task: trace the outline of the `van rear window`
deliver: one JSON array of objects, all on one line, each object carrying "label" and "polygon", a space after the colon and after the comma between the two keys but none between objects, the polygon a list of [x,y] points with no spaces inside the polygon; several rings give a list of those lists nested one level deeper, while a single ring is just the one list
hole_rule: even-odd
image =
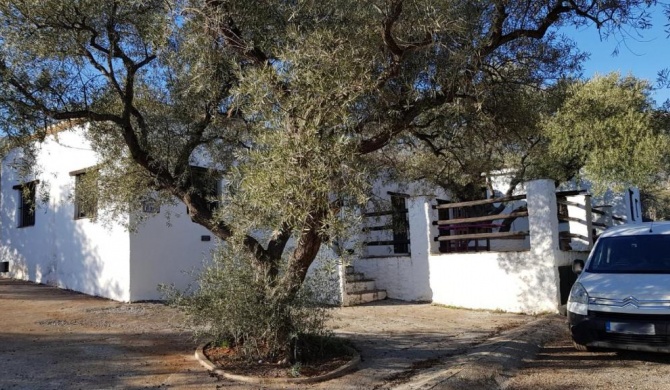
[{"label": "van rear window", "polygon": [[594,250],[587,272],[596,273],[666,273],[670,274],[670,235],[648,235],[609,237],[600,238]]}]

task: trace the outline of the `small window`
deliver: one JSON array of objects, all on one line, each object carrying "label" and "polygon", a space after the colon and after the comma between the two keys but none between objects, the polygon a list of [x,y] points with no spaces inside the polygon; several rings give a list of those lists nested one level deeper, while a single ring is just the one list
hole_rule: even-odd
[{"label": "small window", "polygon": [[142,212],[149,214],[157,214],[161,212],[161,207],[160,203],[155,197],[151,195],[146,196],[142,197]]},{"label": "small window", "polygon": [[[221,194],[219,186],[219,181],[217,178],[217,171],[197,166],[191,166],[191,178],[193,186],[193,190],[196,191],[205,197],[210,211],[215,211],[219,206],[219,201],[218,199]],[[189,213],[188,206],[187,208],[187,214]]]},{"label": "small window", "polygon": [[159,201],[155,199],[150,197],[148,197],[142,200],[142,211],[145,213],[152,214],[156,214],[160,213],[160,206]]},{"label": "small window", "polygon": [[408,237],[409,225],[407,219],[407,211],[405,201],[405,196],[395,195],[391,194],[392,218],[393,240],[393,250],[395,254],[403,253],[409,253],[409,235]]},{"label": "small window", "polygon": [[12,188],[18,191],[18,227],[21,228],[35,225],[36,190],[37,180],[20,185],[15,186]]},{"label": "small window", "polygon": [[97,170],[86,170],[84,171],[72,172],[71,174],[75,179],[74,209],[74,219],[96,218],[98,206],[98,195]]}]

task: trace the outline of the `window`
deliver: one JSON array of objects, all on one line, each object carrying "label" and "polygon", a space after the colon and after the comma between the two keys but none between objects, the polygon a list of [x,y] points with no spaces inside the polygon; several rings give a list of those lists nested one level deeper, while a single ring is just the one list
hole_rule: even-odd
[{"label": "window", "polygon": [[[219,181],[216,176],[217,172],[206,168],[195,166],[191,166],[191,172],[192,186],[195,191],[204,196],[208,204],[209,211],[215,211],[219,206],[219,198],[220,194],[219,185]],[[186,212],[189,213],[188,207]]]},{"label": "window", "polygon": [[670,236],[661,234],[638,234],[640,235],[606,237],[599,240],[594,249],[588,271],[592,273],[637,273],[660,274],[670,274],[670,253],[666,250],[670,244]]},{"label": "window", "polygon": [[392,216],[392,223],[394,247],[394,253],[409,253],[409,244],[408,235],[409,225],[407,219],[407,211],[405,203],[405,196],[392,194],[391,196]]},{"label": "window", "polygon": [[142,200],[142,211],[145,213],[152,214],[156,214],[160,213],[160,205],[157,199],[156,199],[152,197],[147,197]]},{"label": "window", "polygon": [[37,181],[30,182],[12,187],[18,192],[18,228],[36,225],[35,224],[36,188]]},{"label": "window", "polygon": [[70,173],[75,179],[74,208],[74,219],[94,218],[97,214],[98,202],[98,191],[97,170],[90,169]]}]

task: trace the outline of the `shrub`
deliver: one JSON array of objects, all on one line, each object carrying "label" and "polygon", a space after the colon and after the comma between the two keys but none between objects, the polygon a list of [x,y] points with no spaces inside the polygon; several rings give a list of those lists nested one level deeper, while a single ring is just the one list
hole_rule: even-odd
[{"label": "shrub", "polygon": [[213,260],[197,278],[198,286],[195,290],[180,291],[171,286],[162,288],[169,302],[184,312],[198,337],[213,340],[220,345],[229,345],[242,359],[290,363],[294,364],[313,358],[322,348],[314,341],[330,335],[324,324],[330,315],[327,307],[315,299],[321,282],[314,278],[306,280],[296,294],[291,292],[292,282],[284,271],[272,277],[268,272],[256,267],[250,254],[226,244],[214,253]]}]

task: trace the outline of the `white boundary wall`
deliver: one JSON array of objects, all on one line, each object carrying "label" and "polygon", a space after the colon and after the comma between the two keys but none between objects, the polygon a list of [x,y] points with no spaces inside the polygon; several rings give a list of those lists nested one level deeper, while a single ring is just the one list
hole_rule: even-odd
[{"label": "white boundary wall", "polygon": [[433,303],[481,309],[487,309],[529,313],[550,312],[558,312],[559,292],[558,268],[557,259],[559,251],[557,209],[554,183],[550,180],[537,180],[527,183],[528,220],[530,231],[530,251],[506,252],[489,252],[470,254],[452,254],[430,255],[429,260],[431,273],[430,284],[433,291]]},{"label": "white boundary wall", "polygon": [[391,298],[413,301],[430,301],[434,303],[461,307],[529,313],[558,312],[560,303],[560,284],[558,267],[570,265],[575,258],[586,259],[587,252],[561,251],[559,245],[556,192],[553,180],[537,180],[526,183],[530,250],[516,251],[438,254],[439,244],[432,239],[439,233],[431,222],[437,218],[430,206],[436,202],[433,196],[412,196],[408,200],[411,241],[411,256],[394,256],[375,258],[363,258],[354,262],[355,269],[374,279],[378,288],[385,289]]}]

